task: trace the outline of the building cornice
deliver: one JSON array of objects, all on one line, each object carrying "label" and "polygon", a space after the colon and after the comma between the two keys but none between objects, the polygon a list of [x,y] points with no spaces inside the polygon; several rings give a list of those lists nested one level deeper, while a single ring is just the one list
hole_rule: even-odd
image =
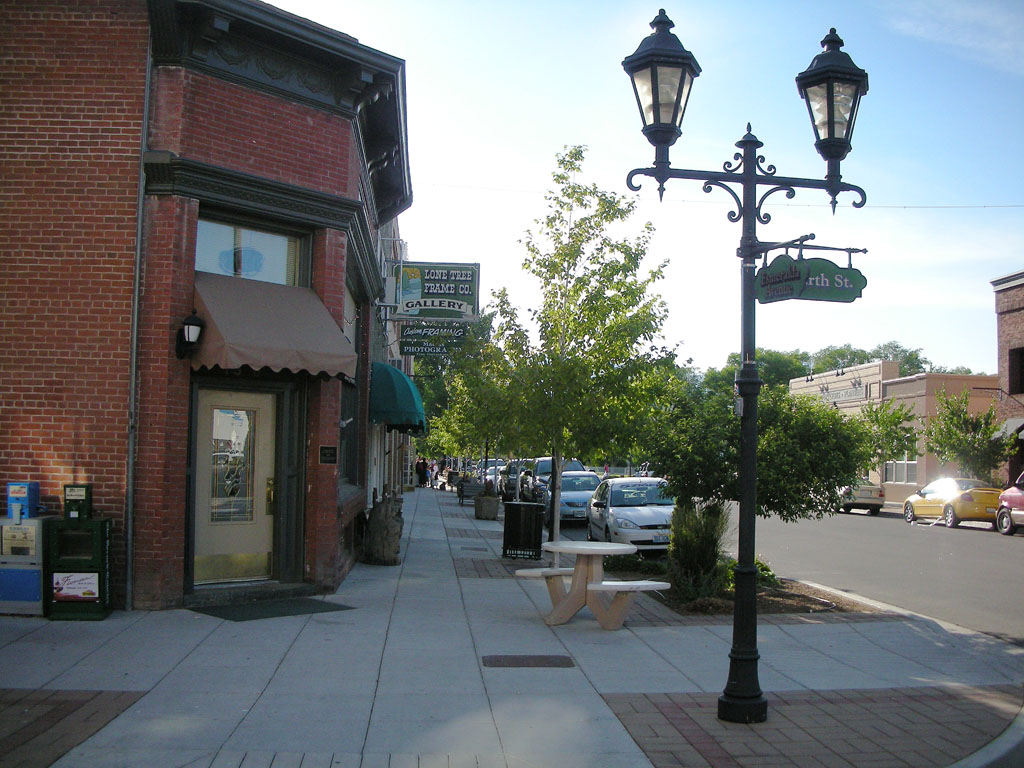
[{"label": "building cornice", "polygon": [[1024,285],[1024,271],[1019,271],[995,279],[991,281],[994,291],[997,292]]},{"label": "building cornice", "polygon": [[173,195],[197,199],[200,203],[248,211],[283,221],[314,227],[325,227],[345,232],[348,240],[347,256],[367,296],[376,297],[383,293],[384,287],[363,202],[267,179],[262,177],[179,157],[168,151],[149,151],[144,154],[145,190],[147,195]]},{"label": "building cornice", "polygon": [[412,193],[409,169],[404,61],[363,45],[354,38],[254,0],[148,0],[154,64],[184,67],[359,121],[378,225],[388,222],[411,205]]}]

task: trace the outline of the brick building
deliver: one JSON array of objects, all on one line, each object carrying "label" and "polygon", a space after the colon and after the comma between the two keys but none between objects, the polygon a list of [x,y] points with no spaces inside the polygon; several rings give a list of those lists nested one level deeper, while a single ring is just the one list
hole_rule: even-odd
[{"label": "brick building", "polygon": [[[417,423],[379,423],[370,384],[373,367],[392,362],[386,349],[393,335],[381,304],[386,266],[398,245],[397,215],[411,204],[403,60],[359,44],[356,39],[252,0],[43,0],[29,4],[0,0],[2,115],[0,137],[3,217],[0,376],[0,481],[39,480],[48,512],[57,513],[63,483],[91,482],[96,513],[114,520],[113,575],[116,604],[145,608],[180,606],[231,583],[266,590],[292,584],[319,590],[334,588],[355,561],[364,514],[391,489],[400,488],[407,441],[391,429],[407,430]],[[194,313],[205,324],[196,346],[179,343],[183,321]]]},{"label": "brick building", "polygon": [[[1017,435],[1024,441],[1024,270],[991,280],[995,295],[995,308],[997,320],[998,360],[999,415],[1005,422],[1004,429]],[[1024,446],[1019,439],[1017,452],[1010,460],[1008,470],[1008,481],[1014,481],[1024,470]]]}]

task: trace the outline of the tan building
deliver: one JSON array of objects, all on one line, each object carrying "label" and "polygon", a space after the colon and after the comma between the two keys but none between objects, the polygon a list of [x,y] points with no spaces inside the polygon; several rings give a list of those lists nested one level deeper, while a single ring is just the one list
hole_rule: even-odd
[{"label": "tan building", "polygon": [[[922,430],[926,419],[936,414],[939,393],[945,391],[951,394],[969,390],[971,412],[983,412],[989,408],[997,391],[998,377],[993,375],[960,375],[940,373],[924,373],[902,378],[898,376],[899,364],[889,361],[877,361],[867,364],[811,375],[789,381],[790,393],[816,396],[847,413],[859,413],[866,403],[890,399],[909,405],[918,417],[916,427]],[[956,474],[956,467],[941,463],[934,455],[924,453],[923,435],[918,445],[921,456],[906,456],[890,462],[870,474],[871,479],[883,482],[888,502],[900,502],[925,484],[948,474]]]}]

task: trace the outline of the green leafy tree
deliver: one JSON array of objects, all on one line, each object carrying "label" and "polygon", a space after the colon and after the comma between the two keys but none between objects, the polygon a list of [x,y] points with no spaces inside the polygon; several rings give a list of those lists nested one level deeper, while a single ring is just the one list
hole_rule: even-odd
[{"label": "green leafy tree", "polygon": [[[758,348],[756,353],[759,375],[766,386],[788,386],[790,380],[805,375],[810,356],[798,350],[787,352]],[[705,375],[705,384],[716,389],[731,390],[741,361],[739,353],[731,353],[727,359],[726,365],[721,369],[708,369]]]},{"label": "green leafy tree", "polygon": [[509,384],[525,404],[514,415],[520,422],[521,446],[537,455],[550,451],[554,459],[550,490],[557,509],[562,457],[600,453],[629,455],[648,420],[661,402],[661,392],[674,365],[670,351],[657,343],[666,314],[665,303],[650,290],[662,276],[664,263],[643,275],[641,268],[652,230],[647,223],[636,237],[614,237],[609,230],[621,231],[634,211],[635,202],[577,181],[585,155],[582,147],[571,147],[558,156],[554,180],[556,189],[547,196],[548,212],[522,240],[526,250],[524,269],[539,280],[539,303],[530,312],[535,333],[531,335],[504,293],[496,295],[495,343],[511,367]]},{"label": "green leafy tree", "polygon": [[877,469],[887,462],[902,458],[907,455],[918,455],[919,430],[915,426],[916,416],[912,408],[906,404],[897,404],[894,400],[868,401],[858,415],[865,423],[870,444],[870,464],[864,470]]},{"label": "green leafy tree", "polygon": [[965,389],[959,394],[949,394],[944,390],[938,394],[936,414],[927,420],[924,432],[927,450],[935,454],[940,461],[955,463],[961,472],[970,477],[994,482],[994,473],[1010,456],[1014,448],[1012,436],[1000,436],[1001,425],[994,402],[984,413],[970,413],[970,391]]},{"label": "green leafy tree", "polygon": [[[814,397],[790,395],[786,387],[765,388],[758,401],[758,515],[778,517],[786,521],[815,518],[834,513],[840,506],[840,487],[853,484],[870,460],[869,434],[862,420],[845,417],[839,410]],[[652,450],[657,468],[669,480],[669,490],[682,499],[729,500],[738,498],[739,418],[735,415],[731,398],[719,390],[694,389],[657,423],[658,437]]]},{"label": "green leafy tree", "polygon": [[867,363],[875,359],[872,354],[862,349],[852,347],[849,343],[841,346],[828,346],[814,353],[811,357],[814,373],[824,372]]},{"label": "green leafy tree", "polygon": [[932,369],[931,361],[921,355],[922,349],[909,349],[894,341],[890,341],[879,345],[869,352],[871,359],[897,362],[899,366],[899,373],[900,377],[916,375]]}]

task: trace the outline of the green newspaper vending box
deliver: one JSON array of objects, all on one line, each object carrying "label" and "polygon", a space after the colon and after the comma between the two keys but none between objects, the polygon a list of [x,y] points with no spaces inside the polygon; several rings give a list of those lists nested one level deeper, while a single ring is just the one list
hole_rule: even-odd
[{"label": "green newspaper vending box", "polygon": [[46,541],[48,558],[44,589],[49,618],[55,620],[101,620],[109,614],[111,605],[110,584],[110,557],[111,521],[107,519],[64,519],[47,520]]}]

